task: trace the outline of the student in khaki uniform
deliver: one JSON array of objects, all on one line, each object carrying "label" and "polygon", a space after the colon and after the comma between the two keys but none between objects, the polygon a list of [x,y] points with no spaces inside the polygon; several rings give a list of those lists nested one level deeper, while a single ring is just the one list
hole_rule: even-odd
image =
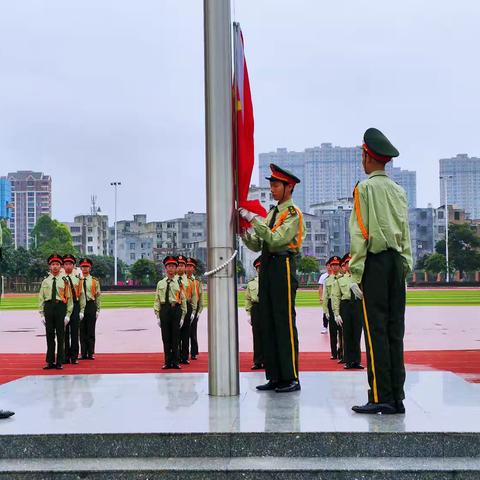
[{"label": "student in khaki uniform", "polygon": [[352,282],[349,267],[350,256],[347,254],[342,258],[341,265],[344,274],[337,279],[333,287],[332,294],[332,307],[336,323],[342,327],[343,333],[343,342],[345,369],[361,369],[365,368],[361,364],[361,350],[360,345],[362,329],[362,321],[363,315],[361,301],[355,297],[350,288]]},{"label": "student in khaki uniform", "polygon": [[[3,410],[0,409],[0,419],[5,419],[10,417],[15,414],[14,413],[13,411]],[[3,241],[2,226],[0,222],[0,259],[2,259],[2,255]],[[1,275],[1,271],[0,273]]]},{"label": "student in khaki uniform", "polygon": [[295,185],[301,181],[291,173],[271,163],[270,187],[273,198],[279,203],[271,210],[265,220],[243,208],[239,209],[239,214],[252,224],[252,228],[243,235],[243,241],[251,251],[262,251],[259,284],[260,315],[266,334],[264,340],[264,361],[268,383],[256,387],[260,390],[274,390],[279,393],[300,390],[298,371],[298,339],[295,318],[295,300],[298,283],[296,276],[296,259],[306,234],[302,211],[293,204],[292,195]]},{"label": "student in khaki uniform", "polygon": [[93,266],[92,260],[88,258],[83,258],[79,262],[83,277],[82,280],[82,292],[85,297],[84,315],[80,322],[81,359],[86,360],[95,360],[95,341],[96,337],[95,333],[97,320],[100,312],[101,302],[101,290],[99,280],[91,275],[91,270]]},{"label": "student in khaki uniform", "polygon": [[181,364],[189,364],[190,325],[194,317],[197,306],[196,292],[194,288],[194,278],[189,278],[186,272],[187,258],[181,255],[177,256],[177,257],[177,277],[187,304],[187,311],[182,325],[180,331],[179,343],[180,361]]},{"label": "student in khaki uniform", "polygon": [[189,257],[187,260],[186,269],[187,277],[193,281],[192,288],[196,307],[194,310],[193,307],[194,303],[192,302],[192,310],[193,318],[190,325],[190,348],[191,360],[197,360],[198,354],[199,353],[198,348],[197,329],[199,316],[203,308],[202,301],[203,287],[200,279],[196,278],[195,274],[198,263],[196,259]]},{"label": "student in khaki uniform", "polygon": [[85,297],[82,291],[82,283],[79,276],[74,273],[74,269],[76,262],[75,256],[71,254],[63,255],[64,275],[68,282],[72,293],[73,309],[70,320],[65,329],[65,363],[78,364],[79,346],[79,326],[80,318],[83,318],[85,306]]},{"label": "student in khaki uniform", "polygon": [[[38,297],[39,303],[39,312],[46,329],[46,333],[47,349],[45,370],[52,369],[63,369],[64,358],[65,330],[65,326],[69,323],[73,308],[73,302],[69,284],[67,280],[60,272],[63,261],[62,256],[57,254],[53,254],[49,256],[48,261],[50,272],[49,276],[42,281]],[[57,352],[55,361],[55,349]]]},{"label": "student in khaki uniform", "polygon": [[245,303],[245,309],[249,317],[249,322],[252,327],[253,345],[253,364],[251,368],[253,370],[262,369],[264,360],[263,357],[262,328],[259,307],[259,280],[258,275],[261,263],[261,257],[258,257],[253,264],[257,272],[257,276],[250,281],[246,286]]},{"label": "student in khaki uniform", "polygon": [[180,329],[187,311],[186,301],[181,287],[176,274],[177,270],[177,258],[173,256],[166,256],[163,261],[166,272],[166,276],[158,282],[154,302],[154,311],[161,329],[164,354],[164,364],[161,369],[170,369],[168,368],[180,369],[179,344]]},{"label": "student in khaki uniform", "polygon": [[405,373],[403,349],[406,291],[406,275],[412,268],[412,258],[408,217],[407,197],[404,190],[386,175],[385,166],[392,157],[396,157],[400,154],[383,133],[374,128],[369,128],[364,135],[362,165],[369,178],[357,184],[354,190],[354,207],[350,220],[351,255],[350,268],[352,279],[351,289],[358,298],[363,300],[364,328],[366,343],[369,388],[367,405],[351,407],[355,412],[369,414],[381,413],[388,414],[406,412],[403,404]]},{"label": "student in khaki uniform", "polygon": [[339,363],[343,363],[343,337],[342,326],[337,323],[333,310],[332,297],[333,288],[337,281],[341,277],[340,268],[340,264],[341,260],[339,256],[332,256],[327,262],[330,267],[331,273],[327,279],[326,278],[323,294],[323,302],[322,306],[324,314],[327,316],[329,324],[329,330],[331,353],[331,360],[339,359]]}]

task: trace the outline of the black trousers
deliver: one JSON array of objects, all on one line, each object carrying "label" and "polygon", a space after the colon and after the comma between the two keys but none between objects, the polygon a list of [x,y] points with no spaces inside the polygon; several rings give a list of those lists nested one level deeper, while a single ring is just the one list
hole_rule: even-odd
[{"label": "black trousers", "polygon": [[340,303],[340,312],[343,322],[343,337],[344,359],[347,364],[352,363],[360,363],[361,359],[361,349],[360,347],[362,328],[363,315],[362,310],[362,301],[356,300],[342,300]]},{"label": "black trousers", "polygon": [[262,365],[264,362],[263,346],[262,341],[261,323],[260,310],[259,303],[253,303],[251,307],[251,319],[252,325],[253,347],[253,363],[256,365]]},{"label": "black trousers", "polygon": [[323,315],[323,327],[326,328],[328,327],[329,323],[329,322],[326,315],[324,313]]},{"label": "black trousers", "polygon": [[335,357],[341,359],[343,358],[343,336],[342,327],[339,327],[335,321],[335,317],[330,299],[328,300],[329,322],[329,332],[331,352],[332,357]]},{"label": "black trousers", "polygon": [[197,334],[197,329],[199,317],[198,310],[198,308],[195,317],[190,326],[190,335],[191,355],[193,356],[197,356],[199,352]]},{"label": "black trousers", "polygon": [[80,305],[78,301],[73,303],[74,305],[69,324],[65,327],[65,357],[67,364],[70,360],[74,360],[78,358],[79,350],[79,327],[80,319],[79,321]]},{"label": "black trousers", "polygon": [[181,306],[177,304],[174,308],[169,304],[162,304],[160,311],[160,322],[163,345],[165,364],[168,365],[179,364],[179,346],[180,330]]},{"label": "black trousers", "polygon": [[81,352],[82,358],[85,358],[94,355],[95,351],[95,337],[96,319],[97,309],[95,301],[91,300],[86,302],[84,313],[84,317],[80,324],[80,334]]},{"label": "black trousers", "polygon": [[298,379],[298,337],[296,323],[295,301],[298,284],[295,273],[296,269],[294,258],[290,256],[263,254],[259,277],[259,297],[261,324],[261,333],[264,352],[264,362],[267,379],[274,381],[287,382]]},{"label": "black trousers", "polygon": [[[56,364],[60,365],[64,363],[64,334],[65,332],[64,321],[66,314],[67,306],[62,302],[57,302],[47,301],[44,305],[44,315],[45,319],[47,348],[46,357],[46,362],[49,364]],[[56,351],[56,362],[55,359],[55,349]]]},{"label": "black trousers", "polygon": [[368,253],[365,264],[365,268],[362,280],[362,286],[364,295],[363,308],[364,331],[366,344],[368,381],[370,386],[369,395],[369,402],[380,403],[404,399],[405,368],[404,364],[403,343],[405,326],[405,309],[406,295],[404,265],[401,255],[393,250],[388,250],[377,254]]},{"label": "black trousers", "polygon": [[190,320],[192,312],[192,307],[191,303],[187,302],[187,312],[185,316],[183,324],[180,330],[179,342],[180,358],[181,361],[185,361],[188,360],[189,354],[190,330],[190,326],[191,320]]}]

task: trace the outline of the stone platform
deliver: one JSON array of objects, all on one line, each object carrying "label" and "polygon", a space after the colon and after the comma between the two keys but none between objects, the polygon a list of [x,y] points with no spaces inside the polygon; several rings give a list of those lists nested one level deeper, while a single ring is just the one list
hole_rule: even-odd
[{"label": "stone platform", "polygon": [[407,380],[406,415],[362,416],[353,413],[349,407],[366,401],[366,375],[346,372],[302,373],[302,391],[289,394],[256,391],[255,386],[264,381],[262,373],[241,374],[241,393],[239,397],[225,398],[209,397],[207,374],[78,375],[47,377],[28,377],[0,386],[0,407],[15,409],[16,416],[0,422],[0,478],[18,479],[43,478],[90,478],[95,479],[118,478],[181,478],[203,478],[283,478],[467,479],[480,478],[480,385],[470,384],[454,374],[442,372],[409,372]]}]

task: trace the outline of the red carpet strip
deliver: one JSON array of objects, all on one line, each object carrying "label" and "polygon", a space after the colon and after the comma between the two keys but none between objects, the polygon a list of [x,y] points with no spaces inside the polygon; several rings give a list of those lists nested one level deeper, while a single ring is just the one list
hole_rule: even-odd
[{"label": "red carpet strip", "polygon": [[[95,360],[80,360],[78,365],[65,365],[63,370],[59,371],[55,370],[44,371],[44,354],[0,354],[0,385],[25,376],[38,375],[108,374],[163,373],[196,373],[208,371],[208,353],[201,353],[197,361],[192,361],[190,365],[182,365],[182,370],[160,370],[163,363],[163,353],[130,353],[124,354],[105,353],[97,355]],[[454,351],[411,351],[405,352],[407,370],[443,370],[452,372],[460,375],[470,382],[480,383],[480,350]],[[343,366],[330,359],[330,354],[323,352],[301,352],[299,362],[301,371],[343,371]],[[240,355],[240,368],[242,372],[249,372],[252,364],[252,353],[243,351]]]}]

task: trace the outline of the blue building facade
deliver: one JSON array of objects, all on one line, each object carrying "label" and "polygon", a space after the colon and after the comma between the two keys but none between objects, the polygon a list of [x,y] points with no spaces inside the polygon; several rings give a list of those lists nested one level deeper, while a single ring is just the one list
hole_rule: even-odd
[{"label": "blue building facade", "polygon": [[7,178],[3,177],[4,178],[0,178],[0,218],[9,219],[11,210],[7,207],[12,201],[12,193],[11,182]]}]

